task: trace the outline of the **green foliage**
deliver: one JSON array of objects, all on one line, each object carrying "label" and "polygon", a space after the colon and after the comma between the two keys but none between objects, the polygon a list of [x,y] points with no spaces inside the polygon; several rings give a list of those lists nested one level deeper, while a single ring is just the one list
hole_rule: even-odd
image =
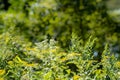
[{"label": "green foliage", "polygon": [[[0,9],[0,66],[0,80],[58,80],[110,80],[108,79],[115,80],[120,79],[120,62],[115,56],[112,52],[119,52],[119,47],[120,42],[119,37],[119,26],[115,26],[117,25],[107,13],[105,4],[105,0],[19,0],[17,1],[13,0],[9,0],[8,3],[10,4],[7,9]],[[118,46],[118,50],[114,50],[113,46]],[[95,51],[100,52],[97,56],[94,55]],[[0,8],[4,7],[0,4]],[[5,6],[7,4],[2,4]],[[0,1],[5,2],[1,0]]]},{"label": "green foliage", "polygon": [[[120,69],[119,71],[120,66],[120,62],[116,59],[114,55],[110,53],[108,45],[106,45],[105,50],[104,50],[102,55],[101,62],[98,62],[98,61],[94,59],[93,50],[92,52],[93,47],[96,42],[96,39],[93,40],[91,36],[88,41],[85,43],[77,38],[74,33],[71,41],[72,43],[72,45],[70,45],[70,49],[66,52],[61,48],[58,45],[57,47],[57,42],[53,39],[47,40],[47,39],[41,42],[35,43],[34,47],[27,43],[29,42],[26,43],[26,40],[22,40],[17,36],[18,35],[14,36],[8,32],[9,33],[5,33],[0,36],[1,43],[0,44],[2,45],[0,48],[1,50],[0,55],[0,63],[1,61],[0,68],[0,79],[7,80],[11,79],[20,80],[40,80],[38,79],[45,80],[70,80],[68,79],[77,80],[106,80],[109,78],[113,80],[118,79],[119,79],[120,73]],[[79,48],[78,46],[79,44]]]},{"label": "green foliage", "polygon": [[104,0],[66,0],[68,1],[62,0],[17,0],[19,1],[11,0],[7,1],[11,4],[8,10],[3,12],[4,11],[1,12],[0,17],[0,25],[2,29],[1,28],[0,33],[6,26],[6,29],[10,29],[8,28],[15,26],[15,31],[16,31],[23,35],[32,42],[41,41],[47,38],[53,38],[58,40],[60,45],[67,48],[70,43],[71,33],[74,32],[84,40],[88,40],[87,39],[90,35],[94,36],[98,38],[96,48],[96,50],[101,51],[103,50],[104,43],[108,42],[113,48],[113,46],[117,46],[120,44],[119,35],[119,27],[116,26],[116,24],[108,14],[107,11],[106,5]]}]

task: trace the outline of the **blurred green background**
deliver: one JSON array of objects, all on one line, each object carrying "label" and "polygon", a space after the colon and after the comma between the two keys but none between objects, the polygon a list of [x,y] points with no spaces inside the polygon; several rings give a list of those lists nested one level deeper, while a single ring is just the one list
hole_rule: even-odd
[{"label": "blurred green background", "polygon": [[26,39],[31,42],[37,42],[41,41],[45,39],[50,39],[52,38],[58,41],[59,45],[64,48],[67,49],[71,44],[71,34],[74,33],[78,36],[85,42],[89,37],[90,36],[97,37],[97,41],[94,50],[96,52],[100,55],[103,50],[106,43],[108,43],[111,51],[118,55],[120,52],[120,31],[119,10],[120,4],[119,6],[120,1],[118,0],[0,0],[0,34],[7,32],[13,33],[16,35],[18,34],[22,36]]}]

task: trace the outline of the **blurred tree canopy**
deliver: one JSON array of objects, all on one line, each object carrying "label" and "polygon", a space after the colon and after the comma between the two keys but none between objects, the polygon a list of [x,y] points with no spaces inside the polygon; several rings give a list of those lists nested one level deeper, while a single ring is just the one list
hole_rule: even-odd
[{"label": "blurred tree canopy", "polygon": [[77,37],[78,36],[84,41],[91,35],[98,38],[95,47],[96,50],[101,52],[104,48],[102,47],[107,43],[109,43],[112,50],[112,51],[117,52],[119,52],[120,46],[120,31],[118,23],[117,23],[108,15],[107,11],[106,4],[105,0],[16,0],[0,0],[0,5],[1,3],[0,10],[0,33],[6,32],[7,31],[12,28],[16,34],[18,34],[22,35],[27,39],[30,41],[35,42],[37,42],[47,38],[49,39],[52,38],[58,40],[60,45],[63,47],[68,47],[66,46],[70,45],[70,41],[72,32],[76,33]]}]

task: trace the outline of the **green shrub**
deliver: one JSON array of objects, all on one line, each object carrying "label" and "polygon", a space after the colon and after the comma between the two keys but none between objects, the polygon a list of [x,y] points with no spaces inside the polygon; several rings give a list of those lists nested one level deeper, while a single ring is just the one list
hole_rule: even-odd
[{"label": "green shrub", "polygon": [[[116,26],[116,24],[107,13],[105,4],[103,0],[19,0],[17,1],[13,0],[9,0],[10,5],[7,10],[0,9],[0,80],[110,80],[120,80],[120,62],[115,56],[112,51],[117,52],[118,50],[111,50],[114,46],[118,46],[119,50],[120,39],[119,41],[119,27]],[[96,51],[100,52],[100,55],[94,55]],[[93,37],[88,38],[91,34]],[[94,37],[98,37],[95,40]],[[70,37],[72,33],[72,38]]]},{"label": "green shrub", "polygon": [[73,35],[71,42],[71,44],[69,50],[66,51],[58,46],[56,41],[52,39],[48,40],[47,39],[41,42],[35,43],[34,47],[24,41],[26,40],[24,40],[22,41],[19,37],[15,36],[10,36],[9,32],[7,33],[5,33],[0,36],[1,43],[0,52],[0,63],[1,61],[0,68],[0,79],[3,80],[12,80],[10,79],[19,80],[71,80],[108,80],[109,78],[112,80],[120,79],[120,69],[119,71],[120,66],[120,62],[116,59],[114,55],[110,53],[108,46],[107,44],[102,54],[101,62],[98,62],[98,61],[94,59],[93,51],[93,47],[95,43],[96,39],[93,39],[92,37],[85,43]]}]

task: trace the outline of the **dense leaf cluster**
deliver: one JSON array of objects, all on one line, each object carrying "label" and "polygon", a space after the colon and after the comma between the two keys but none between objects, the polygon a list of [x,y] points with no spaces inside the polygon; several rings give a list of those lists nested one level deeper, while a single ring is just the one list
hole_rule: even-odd
[{"label": "dense leaf cluster", "polygon": [[[16,0],[0,0],[0,58],[0,80],[110,80],[120,80],[120,62],[113,53],[119,53],[120,43],[119,25],[112,19],[110,15],[108,15],[106,6],[104,0]],[[94,37],[98,37],[95,40]],[[105,44],[108,43],[108,45]]]},{"label": "dense leaf cluster", "polygon": [[9,33],[5,33],[0,36],[0,46],[2,46],[0,49],[0,74],[0,79],[3,80],[10,80],[8,79],[17,80],[71,80],[110,80],[119,80],[120,78],[120,61],[117,60],[114,55],[110,53],[108,46],[109,45],[106,45],[102,54],[101,62],[100,62],[94,58],[96,57],[92,54],[94,53],[92,49],[96,41],[96,39],[89,38],[89,40],[83,46],[83,42],[80,40],[73,34],[73,36],[72,41],[71,39],[72,45],[68,48],[70,49],[66,52],[61,48],[58,46],[56,41],[52,39],[48,40],[47,39],[41,42],[37,42],[34,46],[31,46],[31,43],[22,38],[18,35],[11,34],[8,32]]}]

